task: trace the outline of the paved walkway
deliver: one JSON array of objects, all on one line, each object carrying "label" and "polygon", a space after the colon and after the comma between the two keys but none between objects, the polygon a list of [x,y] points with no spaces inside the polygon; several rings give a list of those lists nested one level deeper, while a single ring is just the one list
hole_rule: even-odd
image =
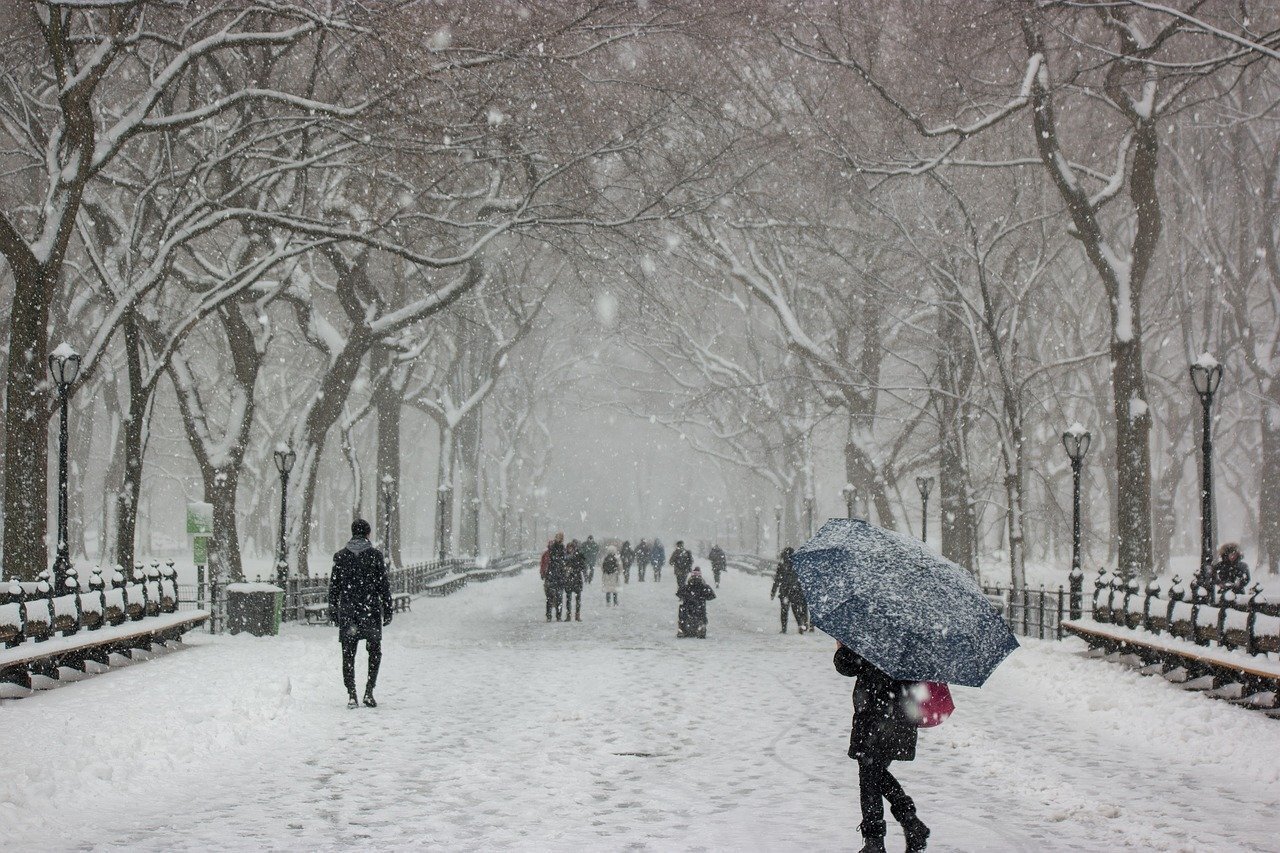
[{"label": "paved walkway", "polygon": [[[856,766],[846,758],[851,685],[830,668],[832,642],[824,636],[779,636],[768,581],[731,572],[710,608],[710,638],[676,640],[674,581],[626,585],[618,608],[603,609],[598,586],[587,589],[584,623],[545,623],[536,574],[521,576],[472,586],[448,599],[420,599],[389,628],[378,709],[346,710],[334,629],[286,626],[282,639],[201,636],[192,648],[27,699],[0,703],[0,726],[9,744],[0,778],[0,819],[16,849],[127,849],[752,850],[856,850]],[[1031,643],[1005,663],[983,691],[956,690],[957,717],[922,736],[918,761],[900,767],[900,778],[935,831],[931,850],[1280,849],[1280,725],[1075,654],[1076,644]]]}]

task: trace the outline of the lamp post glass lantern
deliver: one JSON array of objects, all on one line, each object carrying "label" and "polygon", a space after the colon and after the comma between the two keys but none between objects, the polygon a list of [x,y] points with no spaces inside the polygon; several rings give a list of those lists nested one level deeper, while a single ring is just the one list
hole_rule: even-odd
[{"label": "lamp post glass lantern", "polygon": [[850,519],[854,518],[854,501],[856,490],[854,486],[850,483],[846,483],[841,489],[841,493],[846,505],[846,517]]},{"label": "lamp post glass lantern", "polygon": [[287,513],[287,497],[289,476],[296,460],[296,453],[289,445],[283,443],[278,445],[274,453],[274,461],[281,478],[281,503],[279,529],[279,538],[277,567],[277,583],[283,587],[288,575],[286,543]]},{"label": "lamp post glass lantern", "polygon": [[922,500],[922,521],[921,536],[922,542],[927,542],[927,516],[928,500],[934,481],[932,476],[916,477],[916,484]]},{"label": "lamp post glass lantern", "polygon": [[1070,577],[1072,592],[1071,618],[1079,618],[1078,589],[1083,576],[1081,569],[1081,473],[1084,458],[1088,451],[1091,443],[1091,433],[1077,421],[1062,434],[1062,442],[1071,463],[1073,483],[1072,512],[1072,567]]},{"label": "lamp post glass lantern", "polygon": [[70,565],[68,543],[68,442],[69,438],[68,419],[68,405],[70,388],[77,378],[83,358],[65,341],[49,355],[49,368],[59,400],[59,455],[58,478],[57,537],[53,575],[53,583],[56,594],[61,594]]},{"label": "lamp post glass lantern", "polygon": [[1190,367],[1191,380],[1202,405],[1201,540],[1200,576],[1197,583],[1212,596],[1212,586],[1210,582],[1213,561],[1214,535],[1214,518],[1212,460],[1212,403],[1223,376],[1223,366],[1206,351]]}]

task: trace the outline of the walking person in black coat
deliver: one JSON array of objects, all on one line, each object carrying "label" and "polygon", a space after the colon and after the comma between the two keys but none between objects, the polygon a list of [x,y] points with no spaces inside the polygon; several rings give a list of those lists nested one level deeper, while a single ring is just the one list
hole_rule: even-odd
[{"label": "walking person in black coat", "polygon": [[568,547],[566,554],[564,584],[565,595],[564,610],[564,622],[575,621],[581,622],[581,598],[587,571],[587,561],[583,548],[577,540],[573,540]]},{"label": "walking person in black coat", "polygon": [[726,571],[727,565],[727,556],[725,551],[716,543],[707,554],[712,568],[715,587],[719,588],[722,573]]},{"label": "walking person in black coat", "polygon": [[546,576],[544,580],[544,591],[546,599],[546,621],[551,622],[554,609],[555,621],[561,621],[564,585],[566,574],[566,555],[563,532],[558,532],[548,548],[548,563]]},{"label": "walking person in black coat", "polygon": [[714,590],[702,579],[700,570],[694,567],[685,584],[677,587],[676,595],[681,601],[678,613],[678,638],[706,638],[708,621],[706,603],[716,597]]},{"label": "walking person in black coat", "polygon": [[797,573],[792,562],[793,548],[787,547],[781,552],[771,592],[771,600],[776,596],[780,603],[781,634],[787,633],[788,619],[788,610],[794,613],[798,633],[803,634],[810,629],[807,604]]},{"label": "walking person in black coat", "polygon": [[623,543],[618,553],[621,571],[628,576],[635,556],[635,552],[628,539]]},{"label": "walking person in black coat", "polygon": [[897,681],[840,643],[834,657],[834,666],[841,675],[856,678],[853,693],[854,712],[848,756],[858,761],[862,821],[859,827],[864,839],[863,853],[885,853],[884,841],[886,827],[882,800],[889,800],[892,816],[902,825],[909,853],[925,850],[930,830],[917,816],[915,804],[888,769],[891,761],[914,761],[917,741],[917,730],[907,708],[914,682]]},{"label": "walking person in black coat", "polygon": [[[645,539],[641,538],[635,548],[633,554],[638,574],[638,581],[644,582],[644,574],[650,560],[650,548]],[[630,564],[624,564],[623,583],[629,583],[630,575]]]},{"label": "walking person in black coat", "polygon": [[383,554],[369,543],[371,528],[368,522],[358,518],[351,525],[352,539],[334,555],[328,595],[329,614],[338,627],[341,647],[343,680],[348,693],[348,708],[358,707],[355,677],[355,659],[359,640],[365,640],[368,659],[368,670],[363,702],[367,707],[377,707],[373,694],[380,665],[382,628],[392,622],[392,604],[388,571]]},{"label": "walking person in black coat", "polygon": [[683,541],[677,541],[676,546],[671,555],[670,560],[677,583],[678,588],[684,586],[693,568],[693,558],[691,552],[685,548]]}]

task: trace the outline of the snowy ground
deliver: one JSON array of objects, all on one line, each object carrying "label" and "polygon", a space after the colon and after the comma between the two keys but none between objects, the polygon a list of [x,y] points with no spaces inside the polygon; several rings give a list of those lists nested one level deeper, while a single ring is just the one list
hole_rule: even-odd
[{"label": "snowy ground", "polygon": [[[829,639],[778,634],[768,580],[731,573],[711,606],[711,637],[704,641],[674,639],[674,582],[625,586],[620,608],[602,609],[598,587],[588,590],[583,624],[544,623],[538,582],[534,573],[468,588],[448,599],[420,599],[388,629],[378,709],[345,709],[334,629],[287,626],[282,639],[194,636],[188,649],[21,700],[0,702],[0,838],[7,850],[113,848],[150,850],[365,849],[518,850],[856,850],[856,766],[846,758],[850,682],[833,673]],[[982,691],[956,689],[957,713],[945,726],[922,733],[918,761],[894,766],[934,832],[931,850],[1280,850],[1280,723],[1077,654],[1071,643],[1030,643],[1007,661]],[[894,827],[889,849],[902,849]]]}]

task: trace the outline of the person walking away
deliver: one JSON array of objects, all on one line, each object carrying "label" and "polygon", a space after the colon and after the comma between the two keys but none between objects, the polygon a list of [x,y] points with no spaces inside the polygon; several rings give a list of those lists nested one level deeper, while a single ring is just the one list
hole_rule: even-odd
[{"label": "person walking away", "polygon": [[359,640],[365,640],[368,659],[368,670],[363,702],[368,707],[377,707],[373,693],[380,665],[382,629],[392,622],[392,604],[388,571],[383,554],[369,542],[371,527],[367,521],[357,518],[351,525],[351,538],[344,548],[334,554],[328,594],[329,612],[339,628],[344,684],[348,692],[348,708],[358,708],[355,678],[355,659]]},{"label": "person walking away", "polygon": [[589,535],[583,545],[583,550],[587,568],[586,573],[586,583],[591,584],[593,581],[599,554],[599,545],[594,539],[593,535]]},{"label": "person walking away", "polygon": [[693,568],[693,558],[691,552],[684,547],[683,540],[677,542],[670,558],[670,564],[673,569],[678,588],[684,586]]},{"label": "person walking away", "polygon": [[678,638],[706,638],[707,626],[707,602],[716,598],[714,590],[703,580],[699,569],[695,567],[690,574],[685,584],[678,586],[676,595],[681,601],[678,613]]},{"label": "person walking away", "polygon": [[708,558],[712,568],[715,588],[719,588],[722,573],[726,572],[727,562],[727,556],[723,549],[722,550],[718,544],[714,544],[708,554]]},{"label": "person walking away", "polygon": [[[643,575],[650,561],[650,548],[645,539],[641,538],[634,549],[634,558],[639,580],[643,582]],[[629,583],[630,575],[630,566],[624,566],[624,573],[623,580],[624,584]]]},{"label": "person walking away", "polygon": [[629,575],[632,563],[635,557],[635,552],[631,545],[629,540],[625,540],[618,552],[621,569],[623,573]]},{"label": "person walking away", "polygon": [[804,634],[808,626],[807,609],[799,579],[792,562],[793,548],[788,547],[783,549],[775,571],[775,575],[770,598],[777,597],[780,603],[781,634],[787,633],[789,610],[794,613],[798,633]]},{"label": "person walking away", "polygon": [[564,588],[565,592],[564,613],[564,622],[575,621],[581,622],[581,597],[587,570],[587,564],[583,548],[577,540],[573,540],[568,547],[567,552]]},{"label": "person walking away", "polygon": [[558,532],[550,544],[548,551],[548,568],[544,589],[546,597],[546,620],[550,623],[554,609],[555,621],[561,621],[563,592],[566,572],[566,557],[563,532]]},{"label": "person walking away", "polygon": [[1219,560],[1212,565],[1212,576],[1218,601],[1221,601],[1225,593],[1229,591],[1238,596],[1244,594],[1252,577],[1248,565],[1243,559],[1239,544],[1231,542],[1222,545],[1219,551]]},{"label": "person walking away", "polygon": [[909,853],[925,850],[930,830],[917,816],[915,804],[888,769],[891,761],[914,761],[917,742],[917,729],[908,712],[909,692],[915,683],[895,680],[840,643],[834,657],[833,664],[840,675],[856,678],[853,693],[854,714],[848,756],[858,762],[862,821],[859,826],[864,842],[861,853],[885,853],[884,840],[886,829],[882,800],[889,800],[891,813],[903,828]]},{"label": "person walking away", "polygon": [[661,542],[655,537],[650,548],[650,563],[653,568],[653,582],[660,582],[661,575],[661,571],[666,559],[666,554],[665,549]]},{"label": "person walking away", "polygon": [[617,548],[611,545],[607,547],[605,556],[601,565],[602,581],[602,588],[604,592],[607,606],[612,605],[617,606],[623,564]]}]

